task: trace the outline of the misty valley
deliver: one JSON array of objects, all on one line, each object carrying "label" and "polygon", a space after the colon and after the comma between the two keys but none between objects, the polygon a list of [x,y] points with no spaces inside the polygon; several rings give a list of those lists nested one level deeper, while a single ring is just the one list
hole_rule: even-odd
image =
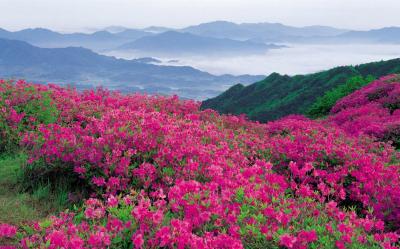
[{"label": "misty valley", "polygon": [[64,85],[72,85],[80,89],[86,89],[102,86],[126,93],[139,92],[151,94],[172,95],[176,94],[183,98],[202,100],[214,97],[238,83],[246,85],[259,81],[274,72],[284,75],[309,74],[339,66],[352,65],[396,58],[400,56],[400,28],[385,28],[367,31],[354,31],[323,26],[294,27],[275,23],[247,23],[239,24],[222,21],[217,21],[178,29],[164,27],[137,29],[121,27],[108,27],[92,33],[63,33],[41,28],[26,29],[12,32],[0,28],[0,76],[4,78],[22,78],[35,82],[52,82]]},{"label": "misty valley", "polygon": [[225,74],[240,75],[246,74],[257,75],[268,75],[275,72],[282,74],[294,75],[297,74],[307,74],[329,69],[334,67],[348,65],[356,65],[373,61],[386,60],[400,57],[400,44],[355,44],[286,44],[281,48],[257,54],[242,55],[233,53],[225,56],[205,55],[186,55],[178,54],[159,57],[151,52],[129,51],[110,51],[104,52],[105,55],[114,56],[118,58],[128,59],[132,59],[144,57],[152,57],[157,58],[152,63],[159,65],[182,66],[190,66],[217,75]]}]

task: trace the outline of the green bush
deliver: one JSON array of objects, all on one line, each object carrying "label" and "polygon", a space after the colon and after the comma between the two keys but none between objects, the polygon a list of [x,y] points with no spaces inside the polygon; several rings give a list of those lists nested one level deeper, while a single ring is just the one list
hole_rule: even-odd
[{"label": "green bush", "polygon": [[326,92],[323,96],[317,99],[315,103],[311,106],[307,112],[307,115],[312,118],[320,118],[328,115],[331,109],[336,103],[340,99],[350,94],[375,80],[375,78],[369,75],[368,77],[356,76],[351,78],[346,81],[346,83],[342,84],[331,90]]},{"label": "green bush", "polygon": [[39,92],[33,87],[27,87],[23,93],[24,95],[31,96],[40,96],[36,98],[32,98],[28,101],[21,105],[17,105],[14,109],[19,113],[25,113],[25,124],[30,122],[26,118],[33,117],[36,119],[35,124],[47,124],[54,123],[58,120],[59,112],[57,108],[53,103],[51,96],[51,92],[47,91],[43,91]]}]

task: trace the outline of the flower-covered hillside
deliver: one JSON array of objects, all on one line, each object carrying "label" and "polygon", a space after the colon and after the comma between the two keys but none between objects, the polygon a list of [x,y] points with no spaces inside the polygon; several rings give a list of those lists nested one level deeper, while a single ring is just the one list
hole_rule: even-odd
[{"label": "flower-covered hillside", "polygon": [[80,183],[71,196],[82,200],[75,207],[40,221],[18,226],[4,224],[0,226],[0,238],[12,247],[21,248],[385,248],[397,248],[400,228],[400,183],[399,155],[390,144],[379,141],[368,133],[351,134],[337,122],[310,120],[297,115],[267,124],[253,123],[242,117],[220,115],[211,110],[199,111],[199,104],[191,101],[182,101],[175,97],[158,97],[139,95],[123,95],[103,90],[80,92],[55,86],[42,86],[19,82],[0,81],[0,122],[1,150],[5,152],[23,148],[30,158],[22,169],[25,183],[32,186],[42,181],[53,181],[62,176]]},{"label": "flower-covered hillside", "polygon": [[349,133],[356,135],[362,134],[371,135],[382,141],[391,141],[395,147],[399,148],[400,144],[400,91],[399,76],[391,75],[382,78],[357,91],[341,100],[335,105],[331,111],[332,115],[330,121],[337,124]]}]

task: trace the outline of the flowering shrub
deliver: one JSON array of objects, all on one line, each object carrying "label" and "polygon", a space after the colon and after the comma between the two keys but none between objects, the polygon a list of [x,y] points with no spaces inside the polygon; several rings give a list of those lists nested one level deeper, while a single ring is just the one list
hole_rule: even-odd
[{"label": "flowering shrub", "polygon": [[[243,117],[221,116],[212,110],[200,111],[198,102],[182,101],[175,97],[161,97],[138,95],[122,95],[104,90],[80,92],[51,85],[36,88],[46,93],[57,112],[56,121],[39,121],[24,130],[21,143],[29,154],[29,164],[25,169],[38,177],[70,172],[69,177],[79,178],[90,195],[83,206],[18,229],[15,240],[21,248],[333,248],[396,248],[400,218],[400,199],[398,154],[389,144],[375,141],[363,133],[349,134],[346,127],[334,121],[315,121],[295,116],[267,124],[261,124],[248,121]],[[12,91],[19,92],[17,85],[10,84]],[[6,108],[7,117],[13,113],[10,107]],[[26,87],[37,86],[19,82]]]},{"label": "flowering shrub", "polygon": [[49,94],[51,94],[45,86],[28,84],[22,81],[19,81],[15,83],[8,81],[0,80],[0,153],[9,152],[13,150],[19,143],[20,136],[25,132],[35,130],[38,124],[47,124],[55,122],[57,120],[58,112]]},{"label": "flowering shrub", "polygon": [[6,224],[0,224],[0,238],[2,237],[6,237],[11,238],[15,236],[16,234],[17,228],[14,226]]},{"label": "flowering shrub", "polygon": [[315,198],[321,201],[336,200],[340,205],[357,207],[357,212],[365,214],[372,208],[376,216],[393,224],[399,224],[400,204],[398,196],[400,192],[399,173],[399,165],[391,165],[392,158],[395,153],[388,145],[372,142],[365,138],[356,139],[349,137],[341,130],[337,128],[305,119],[301,117],[289,117],[282,120],[270,123],[266,126],[271,135],[263,151],[268,151],[266,159],[270,160],[278,173],[285,175],[290,182],[292,190],[301,196]]},{"label": "flowering shrub", "polygon": [[13,226],[14,225],[2,224],[0,222],[0,249],[15,249],[15,247],[10,245],[8,246],[2,244],[6,243],[6,240],[9,240],[15,237],[17,232],[17,227]]},{"label": "flowering shrub", "polygon": [[332,115],[328,120],[339,125],[350,134],[357,135],[363,134],[370,135],[382,141],[390,141],[399,149],[400,109],[400,82],[398,76],[394,75],[390,75],[382,78],[372,83],[348,96],[339,101],[331,110]]},{"label": "flowering shrub", "polygon": [[[111,197],[104,202],[94,199],[89,199],[84,207],[76,213],[63,213],[56,217],[51,217],[45,221],[33,224],[31,231],[23,233],[24,237],[21,241],[22,248],[40,248],[45,245],[51,248],[148,248],[173,247],[182,248],[186,247],[197,248],[243,248],[243,244],[249,246],[258,245],[263,248],[270,246],[276,248],[280,245],[289,248],[321,247],[332,248],[337,244],[341,244],[355,248],[380,248],[379,243],[387,248],[398,239],[398,235],[391,233],[378,233],[384,229],[382,222],[369,219],[360,219],[353,213],[346,213],[339,210],[333,201],[324,207],[309,200],[298,202],[294,199],[288,200],[278,199],[269,202],[277,206],[264,209],[246,209],[247,204],[241,203],[240,194],[229,203],[240,206],[240,213],[236,222],[233,216],[226,216],[205,218],[209,221],[202,226],[195,225],[188,219],[182,219],[185,214],[171,213],[171,209],[165,213],[167,207],[166,196],[160,196],[153,200],[146,198],[143,193],[135,193],[125,196]],[[218,232],[224,228],[228,230],[223,233]],[[246,203],[251,199],[243,196]],[[247,223],[242,227],[234,224]],[[374,230],[376,235],[371,235]]]}]

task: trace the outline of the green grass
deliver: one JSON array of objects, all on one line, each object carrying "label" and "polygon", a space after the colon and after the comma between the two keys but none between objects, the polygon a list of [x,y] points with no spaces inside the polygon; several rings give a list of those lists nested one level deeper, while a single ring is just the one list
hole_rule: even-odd
[{"label": "green grass", "polygon": [[64,209],[68,204],[68,192],[67,188],[57,187],[56,189],[52,188],[50,184],[41,184],[37,186],[32,190],[28,192],[23,192],[21,186],[22,174],[21,167],[26,161],[26,155],[22,154],[16,154],[18,155],[9,156],[9,155],[0,157],[0,223],[6,223],[16,225],[20,225],[30,221],[41,220],[47,217],[48,215],[56,213]]}]

